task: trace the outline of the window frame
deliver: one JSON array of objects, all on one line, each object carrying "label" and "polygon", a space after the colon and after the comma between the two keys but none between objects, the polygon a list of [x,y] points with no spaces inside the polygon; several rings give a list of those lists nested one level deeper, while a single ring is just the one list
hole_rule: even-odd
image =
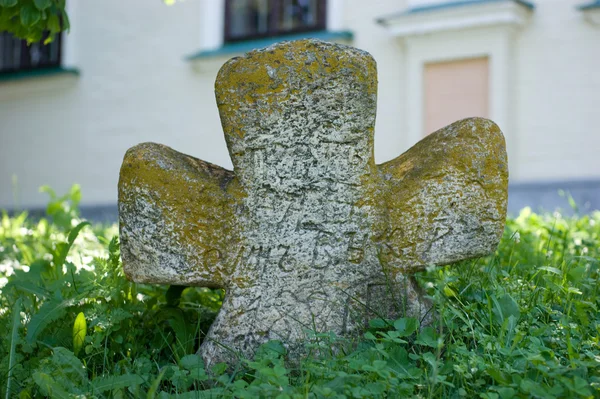
[{"label": "window frame", "polygon": [[317,23],[313,26],[306,26],[288,30],[282,30],[273,28],[277,25],[277,20],[281,4],[281,0],[267,0],[270,12],[267,32],[242,36],[233,36],[230,34],[231,20],[231,2],[234,0],[224,0],[225,9],[224,22],[224,31],[223,33],[224,43],[233,43],[264,38],[282,36],[299,33],[321,31],[325,30],[327,26],[327,0],[317,0]]},{"label": "window frame", "polygon": [[[63,37],[62,33],[56,34],[52,42],[53,43],[44,44],[44,42],[48,36],[46,34],[39,42],[33,43],[28,45],[26,40],[17,38],[7,32],[1,32],[0,34],[7,38],[14,40],[15,43],[19,43],[21,53],[17,68],[5,68],[0,65],[0,76],[4,76],[26,72],[40,71],[61,68],[62,64],[64,45]],[[35,65],[31,63],[31,55],[24,58],[23,49],[30,54],[31,49],[34,44],[42,46],[58,46],[58,48],[55,61],[40,63]],[[4,53],[4,48],[0,48],[0,58]],[[11,48],[14,49],[15,45]]]}]

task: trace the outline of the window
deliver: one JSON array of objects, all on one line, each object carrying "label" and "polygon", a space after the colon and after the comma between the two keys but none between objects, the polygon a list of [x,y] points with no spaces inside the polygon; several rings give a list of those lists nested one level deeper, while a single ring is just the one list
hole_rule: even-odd
[{"label": "window", "polygon": [[458,120],[469,117],[489,117],[489,74],[488,57],[429,63],[424,64],[423,80],[424,84],[424,136]]},{"label": "window", "polygon": [[324,30],[326,22],[326,0],[225,0],[225,42],[232,42],[249,39],[282,35],[289,33],[293,33],[320,30]]},{"label": "window", "polygon": [[57,35],[52,42],[46,45],[42,44],[46,38],[45,36],[41,41],[27,45],[27,41],[16,38],[6,31],[0,34],[0,74],[43,69],[54,68],[60,66],[61,54],[61,34]]}]

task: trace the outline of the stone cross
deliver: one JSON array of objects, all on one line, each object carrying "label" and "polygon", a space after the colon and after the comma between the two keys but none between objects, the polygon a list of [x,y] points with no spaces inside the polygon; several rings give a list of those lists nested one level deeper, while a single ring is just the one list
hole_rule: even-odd
[{"label": "stone cross", "polygon": [[350,47],[313,40],[278,43],[228,61],[219,71],[214,88],[225,137],[234,167],[233,172],[178,152],[160,144],[146,143],[131,148],[125,155],[119,180],[119,207],[123,265],[128,278],[138,282],[225,288],[224,303],[199,351],[208,365],[221,361],[233,362],[238,355],[251,356],[259,344],[272,339],[282,340],[294,356],[300,355],[307,330],[330,331],[345,335],[360,333],[368,316],[396,317],[405,313],[422,318],[429,309],[410,273],[430,265],[442,265],[494,252],[502,234],[506,215],[508,172],[504,138],[496,124],[480,117],[461,120],[424,138],[404,154],[379,166],[374,162],[373,148],[377,85],[375,60],[367,53]]}]

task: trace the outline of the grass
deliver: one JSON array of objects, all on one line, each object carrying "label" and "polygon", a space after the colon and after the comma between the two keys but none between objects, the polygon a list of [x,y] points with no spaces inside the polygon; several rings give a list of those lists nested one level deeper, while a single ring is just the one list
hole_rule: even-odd
[{"label": "grass", "polygon": [[526,209],[516,218],[509,219],[500,245],[495,255],[442,268],[433,268],[417,275],[436,309],[434,324],[423,328],[416,319],[372,320],[361,342],[351,342],[332,334],[307,332],[306,346],[311,354],[293,367],[286,359],[284,346],[274,340],[262,346],[254,359],[244,359],[232,370],[222,363],[207,371],[200,358],[194,355],[221,304],[223,294],[220,290],[142,285],[127,281],[122,272],[116,226],[90,226],[79,219],[77,207],[80,195],[76,187],[63,198],[46,189],[51,196],[47,217],[36,221],[23,214],[11,217],[3,213],[0,228],[0,393],[6,398],[220,398],[377,398],[394,397],[503,399],[507,398],[600,397],[600,214],[566,218],[558,214],[537,215]]}]

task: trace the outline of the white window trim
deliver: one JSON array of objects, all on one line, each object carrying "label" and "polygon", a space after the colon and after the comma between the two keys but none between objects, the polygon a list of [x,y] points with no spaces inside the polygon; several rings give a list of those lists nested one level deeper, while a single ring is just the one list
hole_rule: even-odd
[{"label": "white window trim", "polygon": [[224,30],[225,8],[225,0],[201,0],[200,13],[201,20],[200,23],[200,50],[214,50],[223,46],[224,42]]},{"label": "white window trim", "polygon": [[524,26],[530,18],[532,12],[528,7],[511,0],[491,2],[468,4],[434,10],[402,13],[389,18],[385,18],[382,22],[391,34],[398,37],[406,37],[438,33],[480,27],[505,26]]},{"label": "white window trim", "polygon": [[345,29],[344,24],[344,0],[327,0],[327,12],[326,29],[330,31],[340,31]]},{"label": "white window trim", "polygon": [[70,28],[68,33],[63,33],[61,55],[61,67],[67,69],[77,69],[78,65],[77,64],[76,41],[77,35],[77,8],[78,0],[68,0],[66,3],[66,12],[69,18]]}]

